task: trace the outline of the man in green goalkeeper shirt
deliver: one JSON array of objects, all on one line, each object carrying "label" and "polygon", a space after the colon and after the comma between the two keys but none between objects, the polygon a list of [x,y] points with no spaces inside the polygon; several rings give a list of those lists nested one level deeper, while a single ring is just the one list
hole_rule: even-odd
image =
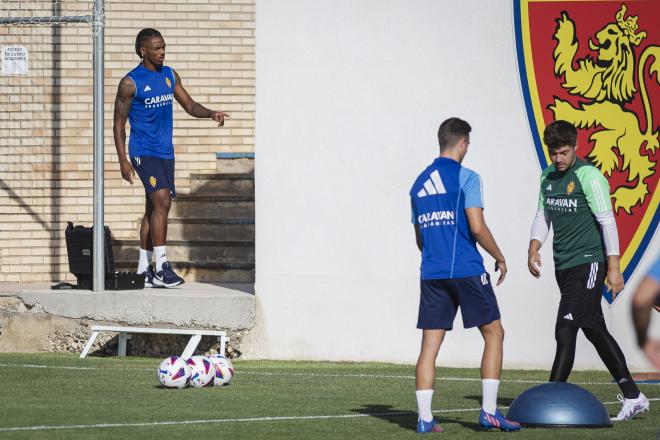
[{"label": "man in green goalkeeper shirt", "polygon": [[595,347],[601,359],[619,385],[624,396],[618,396],[623,406],[615,420],[627,420],[649,409],[649,401],[638,389],[629,372],[624,355],[614,338],[608,332],[601,308],[601,299],[603,287],[606,278],[614,296],[623,289],[624,283],[620,268],[618,233],[611,205],[609,184],[597,168],[576,156],[577,140],[577,131],[573,125],[559,119],[546,127],[544,138],[552,164],[542,171],[538,210],[533,223],[528,253],[528,269],[533,276],[540,277],[541,258],[539,252],[552,224],[554,235],[553,247],[554,253],[555,275],[561,294],[555,329],[556,353],[550,377],[550,382],[566,382],[574,364],[577,334],[580,328],[587,338]]}]

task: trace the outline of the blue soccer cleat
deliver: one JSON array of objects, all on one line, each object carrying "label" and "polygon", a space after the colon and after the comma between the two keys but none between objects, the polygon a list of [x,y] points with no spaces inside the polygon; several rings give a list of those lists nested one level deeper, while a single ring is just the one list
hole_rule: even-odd
[{"label": "blue soccer cleat", "polygon": [[155,275],[153,267],[150,264],[147,269],[147,270],[138,275],[144,276],[145,277],[145,281],[144,286],[146,288],[159,287],[155,285],[153,280]]},{"label": "blue soccer cleat", "polygon": [[440,426],[438,421],[436,419],[432,419],[430,422],[426,422],[419,418],[417,426],[417,433],[443,432],[443,430]]},{"label": "blue soccer cleat", "polygon": [[153,285],[169,288],[178,286],[184,283],[184,279],[177,275],[173,270],[169,262],[164,262],[162,266],[162,270],[156,273],[153,279]]},{"label": "blue soccer cleat", "polygon": [[487,430],[489,429],[496,428],[506,432],[513,431],[518,431],[521,427],[520,423],[507,419],[503,416],[499,410],[496,410],[495,414],[493,415],[486,412],[482,409],[480,413],[479,419],[479,423],[483,429]]}]

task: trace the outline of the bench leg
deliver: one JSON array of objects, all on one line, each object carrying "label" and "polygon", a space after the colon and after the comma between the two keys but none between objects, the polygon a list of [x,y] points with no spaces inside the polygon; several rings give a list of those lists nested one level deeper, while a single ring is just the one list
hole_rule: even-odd
[{"label": "bench leg", "polygon": [[198,345],[201,340],[201,335],[199,334],[194,334],[196,335],[192,335],[190,339],[181,356],[184,359],[189,359],[193,354]]},{"label": "bench leg", "polygon": [[127,340],[131,337],[124,332],[120,332],[122,333],[119,333],[118,348],[118,356],[126,356]]},{"label": "bench leg", "polygon": [[226,345],[227,343],[230,339],[226,336],[219,336],[218,339],[220,343],[219,350],[219,354],[223,355],[221,356],[226,356]]},{"label": "bench leg", "polygon": [[94,331],[90,336],[81,354],[80,353],[80,358],[85,358],[90,350],[95,340],[99,333],[98,331]]}]

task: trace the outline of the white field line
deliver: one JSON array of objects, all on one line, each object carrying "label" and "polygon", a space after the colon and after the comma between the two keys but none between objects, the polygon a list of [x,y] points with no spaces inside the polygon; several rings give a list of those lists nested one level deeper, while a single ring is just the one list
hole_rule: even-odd
[{"label": "white field line", "polygon": [[[244,418],[210,419],[175,421],[147,422],[133,423],[113,423],[91,424],[67,425],[52,425],[24,426],[0,428],[0,432],[29,431],[62,430],[96,429],[111,428],[146,427],[189,425],[230,423],[253,422],[270,422],[281,421],[314,420],[349,419],[371,417],[385,417],[417,414],[413,411],[400,411],[398,412],[391,412],[356,414],[293,416],[258,417]],[[462,408],[460,409],[454,409],[434,410],[433,413],[437,414],[480,411],[481,408]],[[620,404],[619,400],[610,402],[603,402],[604,405]],[[660,401],[660,398],[652,398],[648,401]],[[502,409],[508,409],[508,407],[502,407]]]},{"label": "white field line", "polygon": [[[348,377],[361,378],[390,379],[415,379],[414,375],[389,375],[367,374],[334,374],[312,373],[286,373],[266,372],[246,370],[239,370],[237,374],[264,376],[299,377],[321,377],[344,378]],[[0,364],[0,368],[6,367],[25,368],[57,369],[78,370],[96,370],[137,371],[153,371],[155,368],[108,368],[90,367],[68,366],[55,366],[31,364]],[[511,383],[532,384],[541,384],[547,382],[546,380],[530,380],[502,379],[501,382]],[[437,377],[436,380],[455,381],[465,381],[480,382],[481,378],[443,377]],[[617,385],[612,382],[597,382],[584,381],[580,382],[570,382],[577,385]],[[641,383],[641,385],[660,385],[660,383]]]}]

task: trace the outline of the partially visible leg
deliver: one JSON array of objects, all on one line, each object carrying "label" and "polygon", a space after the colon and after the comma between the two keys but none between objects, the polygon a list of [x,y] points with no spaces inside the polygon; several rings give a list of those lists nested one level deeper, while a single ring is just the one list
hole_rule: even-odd
[{"label": "partially visible leg", "polygon": [[549,381],[552,382],[566,382],[572,370],[574,362],[578,327],[571,326],[558,322],[555,328],[555,337],[557,344],[555,357],[552,368]]},{"label": "partially visible leg", "polygon": [[171,196],[168,189],[162,189],[149,194],[152,205],[152,213],[150,217],[150,221],[149,230],[156,257],[156,273],[161,272],[163,263],[167,261],[166,256],[167,221],[171,203]]},{"label": "partially visible leg", "polygon": [[140,237],[140,243],[141,245],[137,273],[141,274],[148,270],[149,266],[150,266],[153,252],[153,245],[150,234],[150,220],[153,210],[153,206],[151,201],[147,196],[145,203],[145,212],[142,219],[139,233]]},{"label": "partially visible leg", "polygon": [[150,233],[156,258],[156,268],[154,278],[154,284],[158,286],[167,287],[175,287],[184,283],[185,281],[175,273],[167,260],[166,252],[167,222],[169,212],[171,205],[172,197],[169,189],[161,189],[150,194],[150,198],[153,206],[153,210],[150,220]]},{"label": "partially visible leg", "polygon": [[499,379],[501,371],[503,354],[503,350],[504,330],[499,319],[478,327],[483,337],[485,342],[481,365],[481,379]]},{"label": "partially visible leg", "polygon": [[418,420],[417,431],[421,433],[426,432],[441,432],[442,430],[433,417],[432,410],[432,401],[435,376],[435,363],[440,347],[445,335],[446,331],[441,329],[436,329],[428,330],[423,330],[422,345],[416,367],[416,398],[418,410]]},{"label": "partially visible leg", "polygon": [[482,390],[482,408],[479,415],[479,423],[482,428],[487,430],[495,428],[505,431],[518,431],[521,427],[519,423],[505,418],[497,408],[497,397],[499,388],[503,354],[503,350],[504,330],[499,319],[480,326],[479,327],[485,343],[481,366]]},{"label": "partially visible leg", "polygon": [[153,251],[153,244],[150,233],[150,224],[151,218],[153,211],[153,204],[150,198],[147,196],[145,203],[145,212],[142,219],[140,230],[140,236],[141,248],[149,251]]},{"label": "partially visible leg", "polygon": [[632,399],[639,397],[640,391],[636,385],[628,369],[624,354],[615,340],[608,331],[605,323],[600,321],[591,328],[582,328],[584,334],[596,349],[601,359],[613,377],[617,382],[625,398]]},{"label": "partially visible leg", "polygon": [[164,246],[166,244],[167,230],[167,221],[172,199],[168,189],[161,189],[150,194],[149,196],[152,206],[152,210],[149,221],[149,231],[153,246],[156,247]]},{"label": "partially visible leg", "polygon": [[503,350],[504,330],[499,319],[478,327],[484,339],[484,348],[481,365],[482,393],[482,409],[490,414],[495,414],[497,407],[497,397],[499,386],[499,382],[502,364]]},{"label": "partially visible leg", "polygon": [[591,328],[583,328],[583,331],[588,340],[593,344],[602,360],[611,374],[617,382],[624,396],[625,397],[618,396],[622,403],[622,407],[618,414],[613,420],[620,421],[632,419],[637,415],[649,410],[650,405],[648,399],[639,389],[632,378],[627,366],[625,358],[620,348],[607,329],[604,321],[599,321]]},{"label": "partially visible leg", "polygon": [[420,353],[416,367],[416,390],[433,390],[435,378],[435,363],[441,344],[447,331],[441,329],[433,330],[423,330],[422,344]]}]

